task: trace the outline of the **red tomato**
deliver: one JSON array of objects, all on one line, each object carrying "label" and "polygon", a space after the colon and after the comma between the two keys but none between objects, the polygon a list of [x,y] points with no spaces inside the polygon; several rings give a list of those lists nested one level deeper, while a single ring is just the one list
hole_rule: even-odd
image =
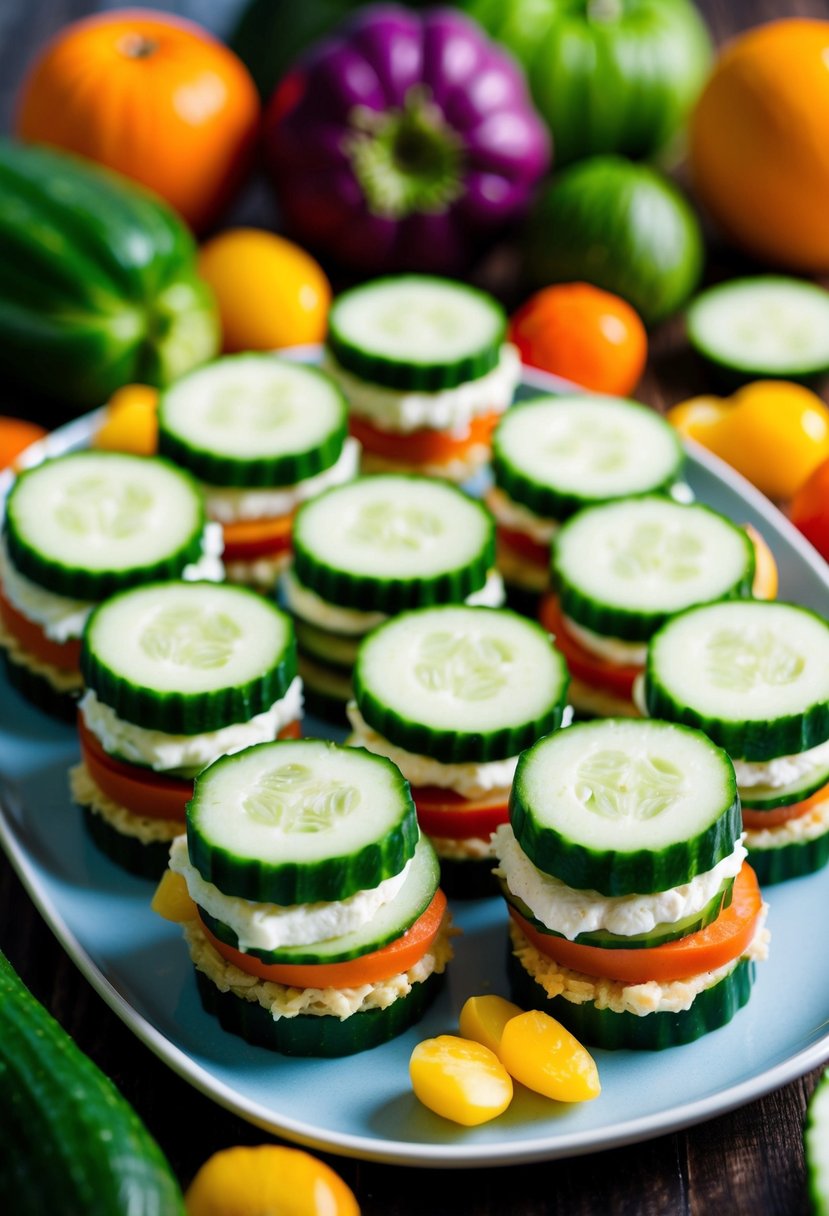
[{"label": "red tomato", "polygon": [[829,562],[829,459],[826,459],[816,468],[796,492],[790,505],[790,518],[794,524],[812,544],[825,559]]}]

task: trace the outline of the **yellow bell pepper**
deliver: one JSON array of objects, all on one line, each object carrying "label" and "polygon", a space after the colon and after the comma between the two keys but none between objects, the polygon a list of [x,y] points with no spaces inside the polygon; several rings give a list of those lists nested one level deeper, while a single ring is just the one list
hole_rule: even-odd
[{"label": "yellow bell pepper", "polygon": [[466,1126],[475,1126],[497,1117],[509,1106],[513,1092],[512,1080],[497,1056],[483,1044],[452,1035],[443,1035],[420,1042],[412,1051],[409,1068],[412,1085],[416,1096],[427,1108],[448,1119]]},{"label": "yellow bell pepper", "polygon": [[129,384],[116,391],[106,405],[103,422],[93,437],[92,444],[96,448],[142,455],[154,455],[157,450],[157,416],[158,390],[144,384]]},{"label": "yellow bell pepper", "polygon": [[504,1026],[499,1053],[500,1058],[512,1077],[534,1091],[561,1102],[580,1102],[598,1097],[601,1089],[597,1067],[592,1057],[573,1035],[545,1012],[531,1010],[508,1020]]}]

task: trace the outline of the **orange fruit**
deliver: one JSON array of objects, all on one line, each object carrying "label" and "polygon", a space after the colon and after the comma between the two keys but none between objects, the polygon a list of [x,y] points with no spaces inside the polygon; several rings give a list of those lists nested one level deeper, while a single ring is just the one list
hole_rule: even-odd
[{"label": "orange fruit", "polygon": [[732,241],[760,259],[810,273],[829,270],[829,21],[791,18],[772,22],[746,32],[725,48],[693,112],[690,123],[690,158],[694,188],[700,201]]},{"label": "orange fruit", "polygon": [[12,465],[26,448],[33,443],[45,437],[47,431],[39,424],[17,417],[0,415],[0,470]]}]

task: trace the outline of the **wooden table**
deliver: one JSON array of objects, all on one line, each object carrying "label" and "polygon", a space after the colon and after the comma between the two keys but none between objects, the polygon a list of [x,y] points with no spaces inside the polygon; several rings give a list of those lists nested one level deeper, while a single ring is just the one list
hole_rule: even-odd
[{"label": "wooden table", "polygon": [[[742,1108],[692,1128],[622,1149],[535,1165],[475,1170],[421,1170],[326,1157],[356,1191],[364,1216],[502,1216],[666,1216],[730,1214],[734,1216],[797,1216],[808,1211],[801,1133],[805,1105],[818,1076],[816,1071]],[[230,1145],[261,1143],[264,1134],[207,1100],[173,1074],[133,1037],[80,975],[46,927],[4,857],[0,856],[0,945],[35,995],[48,1007],[80,1045],[117,1084],[157,1137],[184,1185],[211,1152]],[[8,130],[17,83],[35,48],[68,21],[109,4],[80,0],[1,0],[0,5],[0,129]],[[654,337],[649,367],[639,396],[662,408],[703,387],[685,355],[681,327],[670,324]],[[718,42],[746,26],[778,16],[798,14],[829,19],[829,0],[698,0]],[[236,0],[181,0],[158,5],[209,22],[220,32],[228,28]],[[56,1199],[55,1216],[84,1216],[62,1212]],[[3,412],[12,412],[11,403],[4,401]]]}]

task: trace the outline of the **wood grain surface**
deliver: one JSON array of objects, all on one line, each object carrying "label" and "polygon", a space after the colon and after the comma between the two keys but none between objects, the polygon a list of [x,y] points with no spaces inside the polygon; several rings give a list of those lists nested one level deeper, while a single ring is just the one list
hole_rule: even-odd
[{"label": "wood grain surface", "polygon": [[[809,1212],[801,1134],[805,1105],[817,1078],[817,1071],[753,1103],[688,1130],[622,1149],[546,1163],[469,1171],[423,1170],[373,1164],[333,1156],[325,1158],[355,1190],[364,1216],[692,1216],[805,1216]],[[0,855],[0,946],[28,985],[78,1043],[118,1085],[157,1137],[184,1185],[211,1152],[230,1145],[261,1143],[267,1136],[204,1098],[173,1074],[135,1039],[86,983],[45,926],[5,858]],[[35,50],[67,21],[116,3],[92,3],[81,0],[0,0],[0,130],[9,131],[19,81]],[[654,335],[651,360],[638,397],[662,408],[703,387],[685,349],[681,325],[673,322]],[[829,0],[697,0],[717,42],[748,26],[789,14],[829,19]],[[237,0],[174,0],[149,6],[192,16],[221,34],[230,28]],[[269,223],[256,192],[237,209],[238,217]],[[62,1211],[57,1197],[54,1216],[85,1216]],[[3,400],[1,411],[11,414],[15,403]],[[726,269],[729,255],[714,249]]]}]

